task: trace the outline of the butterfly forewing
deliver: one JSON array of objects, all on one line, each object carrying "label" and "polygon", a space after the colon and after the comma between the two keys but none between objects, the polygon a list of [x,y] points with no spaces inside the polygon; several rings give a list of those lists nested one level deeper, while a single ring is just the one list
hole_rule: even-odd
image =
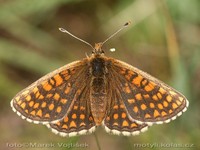
[{"label": "butterfly forewing", "polygon": [[122,99],[125,108],[132,119],[137,121],[139,123],[146,123],[150,124],[155,123],[159,124],[164,122],[168,122],[174,119],[185,111],[188,106],[188,102],[186,98],[181,94],[172,88],[167,85],[144,72],[123,62],[112,58],[112,72],[115,77],[116,82],[116,87],[120,92]]},{"label": "butterfly forewing", "polygon": [[60,68],[49,74],[43,77],[16,95],[11,102],[11,105],[14,111],[24,119],[31,122],[38,123],[47,123],[59,120],[63,118],[67,113],[73,104],[76,97],[80,96],[80,90],[82,87],[81,83],[85,81],[86,79],[84,75],[86,70],[88,69],[85,64],[87,62],[83,60],[81,61],[77,61]]}]

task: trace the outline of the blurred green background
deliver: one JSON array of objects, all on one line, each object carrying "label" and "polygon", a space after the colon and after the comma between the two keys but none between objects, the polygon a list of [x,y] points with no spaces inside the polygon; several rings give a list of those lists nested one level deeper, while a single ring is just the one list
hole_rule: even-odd
[{"label": "blurred green background", "polygon": [[[153,150],[164,149],[195,149],[199,149],[200,129],[200,103],[199,99],[200,95],[200,9],[200,0],[128,0],[124,1],[116,0],[104,0],[100,1],[82,0],[0,0],[0,137],[1,145],[0,149],[33,149],[24,147],[23,144],[30,143],[36,143],[41,144],[52,143],[56,146],[50,149],[89,149],[94,150],[99,148],[104,149],[117,150],[128,149],[150,149],[147,144],[155,144]],[[23,120],[19,117],[11,110],[10,103],[15,94],[39,78],[52,71],[72,61],[81,59],[85,57],[85,53],[90,54],[91,48],[71,37],[60,32],[57,27],[63,27],[79,37],[87,41],[92,44],[103,41],[111,34],[129,20],[134,23],[104,45],[104,49],[107,56],[113,57],[124,61],[149,73],[180,91],[188,98],[190,105],[187,111],[180,117],[168,124],[158,125],[152,126],[147,132],[143,133],[138,136],[128,137],[109,135],[100,127],[94,134],[70,138],[64,138],[54,134],[44,126],[32,124]],[[80,148],[76,146],[70,146],[71,143],[86,144],[85,148]],[[59,148],[57,143],[64,143],[66,147]],[[109,48],[116,48],[116,52],[110,52]],[[37,147],[34,149],[48,149],[47,147]],[[177,143],[186,147],[183,148],[180,146],[176,147]]]}]

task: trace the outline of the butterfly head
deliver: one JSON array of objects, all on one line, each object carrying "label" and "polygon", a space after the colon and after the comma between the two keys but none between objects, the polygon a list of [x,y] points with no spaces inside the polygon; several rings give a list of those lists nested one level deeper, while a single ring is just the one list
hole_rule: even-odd
[{"label": "butterfly head", "polygon": [[97,56],[104,55],[104,51],[102,49],[103,43],[99,42],[101,43],[95,43],[95,45],[93,49],[92,54],[93,55]]}]

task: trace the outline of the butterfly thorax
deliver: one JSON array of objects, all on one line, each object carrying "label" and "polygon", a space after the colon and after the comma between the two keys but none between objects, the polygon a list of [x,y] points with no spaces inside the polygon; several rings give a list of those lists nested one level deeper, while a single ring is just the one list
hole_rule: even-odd
[{"label": "butterfly thorax", "polygon": [[104,118],[106,113],[107,100],[107,90],[108,84],[106,79],[107,73],[108,75],[107,68],[108,70],[107,65],[104,58],[101,55],[97,54],[91,59],[90,64],[90,74],[92,78],[91,82],[90,83],[90,93],[91,107],[91,111],[94,118],[96,124],[99,125],[101,124]]}]

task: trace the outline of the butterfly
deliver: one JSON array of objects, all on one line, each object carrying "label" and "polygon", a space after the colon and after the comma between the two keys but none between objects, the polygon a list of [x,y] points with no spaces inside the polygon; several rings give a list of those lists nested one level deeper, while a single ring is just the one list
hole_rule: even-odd
[{"label": "butterfly", "polygon": [[[26,120],[38,124],[43,124],[50,128],[53,132],[62,136],[68,136],[68,137],[90,133],[94,132],[97,127],[102,125],[108,133],[127,136],[132,135],[136,135],[147,130],[152,124],[157,124],[167,123],[184,113],[189,105],[188,100],[179,92],[152,76],[122,61],[109,57],[105,56],[104,52],[102,49],[103,44],[123,28],[122,28],[115,33],[104,42],[95,44],[94,48],[89,44],[81,39],[73,35],[64,29],[60,28],[61,32],[66,32],[81,41],[89,45],[93,48],[92,54],[81,60],[76,61],[66,65],[46,75],[29,86],[20,92],[12,99],[11,104],[13,111]],[[126,23],[123,27],[127,26],[131,23]]]}]

